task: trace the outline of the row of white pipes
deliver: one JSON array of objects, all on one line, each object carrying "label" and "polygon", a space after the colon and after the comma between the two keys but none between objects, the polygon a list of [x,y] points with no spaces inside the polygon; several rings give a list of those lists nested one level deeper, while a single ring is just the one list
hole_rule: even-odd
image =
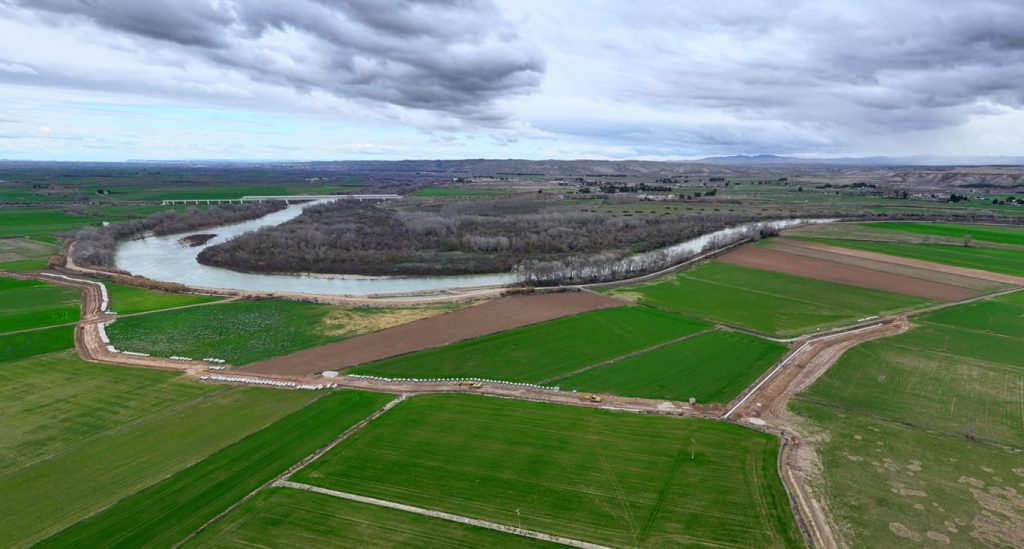
[{"label": "row of white pipes", "polygon": [[390,378],[386,377],[354,374],[350,374],[345,377],[356,379],[362,379],[386,382],[387,383],[448,383],[452,382],[456,383],[460,382],[483,383],[535,389],[549,391],[560,391],[560,387],[553,387],[527,383],[485,379],[479,378]]},{"label": "row of white pipes", "polygon": [[335,388],[338,384],[300,384],[295,382],[254,377],[244,376],[237,376],[214,374],[200,376],[200,380],[207,381],[219,381],[285,388],[292,388],[300,390],[318,390]]}]

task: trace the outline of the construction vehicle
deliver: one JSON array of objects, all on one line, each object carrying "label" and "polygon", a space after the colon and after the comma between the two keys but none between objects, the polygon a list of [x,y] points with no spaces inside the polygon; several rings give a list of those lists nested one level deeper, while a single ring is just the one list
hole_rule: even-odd
[{"label": "construction vehicle", "polygon": [[589,402],[600,403],[603,401],[603,397],[596,395],[580,395],[580,400]]}]

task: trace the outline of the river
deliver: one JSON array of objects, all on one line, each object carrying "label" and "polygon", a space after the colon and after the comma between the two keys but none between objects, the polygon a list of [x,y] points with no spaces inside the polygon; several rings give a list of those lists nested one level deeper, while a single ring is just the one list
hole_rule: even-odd
[{"label": "river", "polygon": [[[200,231],[126,241],[118,246],[115,260],[119,269],[154,280],[207,288],[262,292],[290,292],[329,295],[350,295],[427,293],[459,288],[504,286],[514,284],[517,279],[510,273],[433,277],[411,276],[407,277],[345,278],[311,275],[242,273],[223,268],[203,265],[197,261],[197,256],[204,248],[222,243],[234,236],[261,228],[281,224],[298,216],[308,204],[292,204],[282,210],[254,220]],[[725,238],[734,238],[755,222],[710,233],[660,250],[680,259],[703,252],[709,244]],[[201,246],[190,247],[177,243],[183,234],[212,233],[218,235]],[[809,220],[792,219],[768,222],[779,229],[803,223],[831,222],[823,219]],[[644,254],[620,261],[639,261]]]},{"label": "river", "polygon": [[[207,288],[265,292],[292,292],[328,295],[356,295],[443,291],[447,289],[486,286],[501,286],[515,282],[512,273],[457,276],[424,277],[359,278],[345,279],[310,275],[245,273],[200,264],[196,258],[204,248],[222,243],[235,236],[264,227],[277,225],[297,217],[310,203],[291,205],[284,209],[254,220],[199,231],[126,241],[118,246],[115,261],[119,269],[154,280]],[[189,247],[177,243],[183,235],[197,233],[216,233],[216,237],[201,246]]]}]

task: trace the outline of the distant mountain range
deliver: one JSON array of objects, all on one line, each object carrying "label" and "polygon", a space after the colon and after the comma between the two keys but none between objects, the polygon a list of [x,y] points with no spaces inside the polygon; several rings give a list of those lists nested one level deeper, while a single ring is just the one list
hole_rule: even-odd
[{"label": "distant mountain range", "polygon": [[872,157],[814,158],[809,158],[763,154],[756,155],[742,155],[711,157],[693,161],[699,163],[739,165],[832,165],[855,166],[986,166],[1008,165],[1017,166],[1024,165],[1024,156],[948,156],[928,155],[901,157],[876,156]]}]

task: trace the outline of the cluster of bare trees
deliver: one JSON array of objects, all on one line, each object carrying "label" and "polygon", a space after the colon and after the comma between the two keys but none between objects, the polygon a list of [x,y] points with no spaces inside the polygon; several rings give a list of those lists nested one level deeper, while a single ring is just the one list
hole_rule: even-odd
[{"label": "cluster of bare trees", "polygon": [[[516,271],[537,284],[552,278],[538,273],[564,266],[577,273],[572,279],[594,278],[590,273],[601,266],[752,219],[744,214],[722,213],[685,216],[616,217],[606,214],[537,207],[536,201],[504,199],[492,201],[453,202],[433,209],[406,211],[344,201],[310,207],[300,216],[284,224],[244,234],[222,244],[205,249],[199,254],[200,263],[251,272],[307,272],[373,275],[433,275]],[[644,270],[673,259],[667,258],[627,268]],[[601,270],[600,279],[612,276]]]},{"label": "cluster of bare trees", "polygon": [[514,273],[519,284],[535,286],[551,286],[569,284],[584,284],[610,282],[629,279],[657,272],[672,267],[703,253],[720,249],[738,242],[759,240],[765,237],[777,235],[779,231],[768,224],[756,223],[729,235],[722,234],[709,238],[701,248],[695,249],[687,247],[676,248],[668,247],[631,255],[611,253],[604,253],[553,260],[526,260],[515,267]]},{"label": "cluster of bare trees", "polygon": [[144,234],[164,235],[220,225],[241,222],[263,216],[283,208],[284,203],[269,202],[265,203],[214,206],[206,210],[192,207],[180,212],[171,210],[157,213],[142,219],[125,222],[113,223],[103,227],[86,227],[74,233],[74,245],[70,256],[78,265],[111,269],[115,268],[115,251],[117,242]]}]

